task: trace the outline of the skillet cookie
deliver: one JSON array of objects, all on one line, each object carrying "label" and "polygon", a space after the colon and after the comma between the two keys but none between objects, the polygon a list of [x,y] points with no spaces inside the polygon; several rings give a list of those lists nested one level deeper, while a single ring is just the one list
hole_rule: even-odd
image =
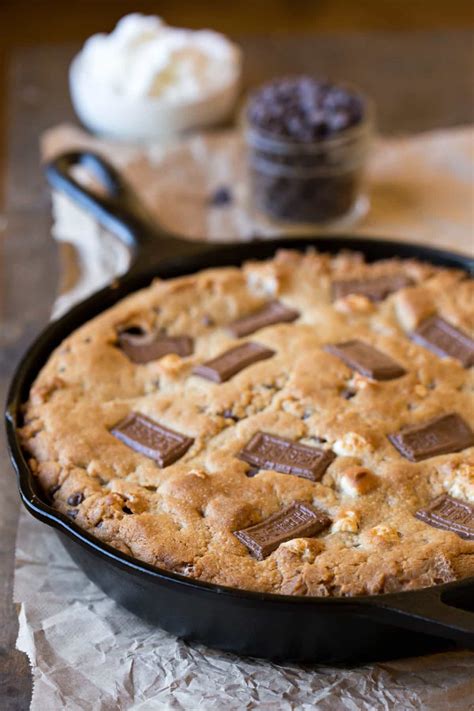
[{"label": "skillet cookie", "polygon": [[473,369],[474,283],[461,271],[396,259],[367,264],[359,254],[347,252],[334,257],[311,251],[279,251],[272,260],[246,263],[242,268],[218,268],[171,280],[160,280],[124,299],[74,332],[55,350],[34,383],[25,410],[21,435],[31,468],[54,507],[97,538],[132,557],[194,579],[248,590],[298,595],[347,596],[417,589],[474,575],[474,444]]}]

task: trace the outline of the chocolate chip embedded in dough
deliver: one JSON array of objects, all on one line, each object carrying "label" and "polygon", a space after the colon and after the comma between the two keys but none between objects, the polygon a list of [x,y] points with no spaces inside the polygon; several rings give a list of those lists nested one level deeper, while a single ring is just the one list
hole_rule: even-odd
[{"label": "chocolate chip embedded in dough", "polygon": [[84,498],[84,494],[82,492],[78,492],[71,495],[67,498],[67,504],[74,507],[79,505],[83,502]]},{"label": "chocolate chip embedded in dough", "polygon": [[222,416],[227,419],[231,419],[235,422],[237,422],[241,419],[233,413],[232,409],[227,408],[229,409],[225,409],[222,413]]},{"label": "chocolate chip embedded in dough", "polygon": [[209,200],[209,205],[216,207],[221,207],[229,205],[233,202],[233,196],[232,192],[230,188],[226,186],[219,186],[214,192],[211,196]]},{"label": "chocolate chip embedded in dough", "polygon": [[204,314],[202,317],[201,321],[204,326],[209,327],[215,325],[215,322],[213,318],[208,314]]}]

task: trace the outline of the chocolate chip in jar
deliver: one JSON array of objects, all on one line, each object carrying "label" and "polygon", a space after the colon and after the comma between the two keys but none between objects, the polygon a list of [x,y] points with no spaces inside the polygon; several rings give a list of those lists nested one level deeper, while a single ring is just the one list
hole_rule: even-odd
[{"label": "chocolate chip in jar", "polygon": [[370,101],[354,89],[305,76],[296,76],[272,81],[260,88],[250,97],[246,114],[246,136],[249,152],[251,192],[257,208],[274,218],[292,222],[327,223],[341,219],[351,213],[357,202],[361,189],[361,177],[368,152],[372,133],[372,111]]}]

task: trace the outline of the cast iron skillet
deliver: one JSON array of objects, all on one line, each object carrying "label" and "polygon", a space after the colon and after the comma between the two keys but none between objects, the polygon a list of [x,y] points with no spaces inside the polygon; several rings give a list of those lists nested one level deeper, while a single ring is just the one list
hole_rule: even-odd
[{"label": "cast iron skillet", "polygon": [[[13,465],[17,473],[20,496],[31,514],[58,530],[69,553],[86,574],[108,594],[131,611],[181,637],[233,652],[275,659],[333,662],[371,660],[424,653],[459,644],[474,649],[474,578],[411,592],[347,598],[311,598],[254,593],[196,581],[143,563],[108,546],[81,529],[71,520],[54,509],[39,488],[28,466],[15,430],[22,422],[22,404],[27,398],[31,384],[55,347],[76,328],[136,289],[148,285],[153,277],[170,278],[211,266],[238,265],[248,258],[268,258],[279,248],[305,249],[310,245],[331,253],[350,248],[363,252],[369,261],[396,256],[407,258],[415,257],[435,264],[472,270],[472,261],[460,255],[420,246],[387,241],[345,237],[286,239],[225,246],[185,242],[165,232],[148,217],[136,198],[111,166],[94,154],[76,152],[64,155],[46,166],[46,176],[53,187],[64,192],[122,239],[131,250],[131,266],[127,273],[50,324],[32,345],[17,368],[9,392],[6,415],[8,439]],[[77,164],[89,168],[100,180],[107,194],[98,196],[80,185],[70,173]]]}]

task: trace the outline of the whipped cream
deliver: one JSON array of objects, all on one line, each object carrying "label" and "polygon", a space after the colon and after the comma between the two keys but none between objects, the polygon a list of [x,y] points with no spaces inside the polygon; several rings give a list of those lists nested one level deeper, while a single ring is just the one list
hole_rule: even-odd
[{"label": "whipped cream", "polygon": [[[241,64],[240,49],[223,35],[209,30],[196,31],[167,26],[160,18],[131,14],[121,19],[112,33],[94,35],[87,41],[71,66],[70,79],[72,99],[79,117],[93,130],[120,138],[151,138],[174,133],[200,125],[209,125],[223,119],[233,106],[237,95]],[[123,110],[128,107],[125,117],[112,116],[112,111]],[[177,115],[173,112],[185,107],[187,116]],[[152,113],[147,118],[139,115],[144,110]],[[138,107],[138,112],[133,111],[133,106]]]}]

